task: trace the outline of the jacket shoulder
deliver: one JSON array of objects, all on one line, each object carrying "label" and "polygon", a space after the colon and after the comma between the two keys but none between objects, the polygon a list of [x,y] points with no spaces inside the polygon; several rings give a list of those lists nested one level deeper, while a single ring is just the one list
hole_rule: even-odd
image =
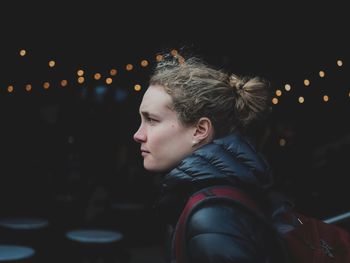
[{"label": "jacket shoulder", "polygon": [[[223,202],[215,203],[210,202],[201,206],[197,209],[189,216],[186,229],[186,240],[189,256],[194,262],[254,262],[257,258],[266,258],[264,244],[268,241],[268,231],[264,225],[260,223],[258,219],[253,215],[230,203]],[[261,251],[265,252],[260,255]]]}]

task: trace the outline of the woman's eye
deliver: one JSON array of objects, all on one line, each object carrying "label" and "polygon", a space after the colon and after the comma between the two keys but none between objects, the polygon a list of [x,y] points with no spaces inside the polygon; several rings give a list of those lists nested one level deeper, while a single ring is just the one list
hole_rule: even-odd
[{"label": "woman's eye", "polygon": [[153,123],[157,122],[155,119],[151,118],[147,118],[147,121],[152,124]]}]

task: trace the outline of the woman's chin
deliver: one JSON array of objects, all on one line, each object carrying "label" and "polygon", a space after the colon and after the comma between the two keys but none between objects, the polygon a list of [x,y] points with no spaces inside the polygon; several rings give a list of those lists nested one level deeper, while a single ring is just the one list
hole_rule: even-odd
[{"label": "woman's chin", "polygon": [[164,170],[154,167],[150,167],[144,166],[145,169],[150,172],[164,172]]},{"label": "woman's chin", "polygon": [[158,165],[152,164],[145,162],[144,163],[144,167],[147,171],[152,172],[164,172],[168,170],[164,168],[163,168]]}]

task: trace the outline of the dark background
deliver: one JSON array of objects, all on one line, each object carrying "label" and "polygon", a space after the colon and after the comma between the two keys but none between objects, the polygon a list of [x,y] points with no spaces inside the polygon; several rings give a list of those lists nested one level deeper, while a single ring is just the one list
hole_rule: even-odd
[{"label": "dark background", "polygon": [[[185,46],[211,63],[243,75],[259,75],[269,79],[274,89],[281,89],[283,93],[273,111],[265,129],[257,132],[263,140],[259,146],[271,164],[275,178],[275,187],[291,197],[300,211],[321,218],[333,216],[349,210],[349,195],[348,184],[350,147],[349,114],[350,96],[348,36],[348,17],[345,13],[346,8],[339,3],[328,4],[248,3],[244,4],[226,1],[203,2],[129,2],[122,5],[119,1],[63,4],[55,1],[50,3],[12,2],[2,9],[1,23],[0,78],[0,155],[1,159],[0,212],[1,217],[22,216],[44,216],[62,229],[84,226],[120,227],[124,231],[137,232],[152,236],[155,242],[160,242],[162,234],[157,217],[152,212],[152,206],[157,197],[160,175],[148,174],[143,170],[139,147],[131,138],[139,123],[138,109],[157,52],[167,48],[180,50]],[[113,208],[114,203],[144,204],[143,214],[130,215],[125,223],[115,221],[118,214]],[[103,82],[112,67],[119,70],[110,86]],[[77,69],[84,69],[86,79],[83,84],[77,84]],[[100,85],[107,89],[99,100],[96,94]],[[147,59],[151,65],[143,69],[139,64],[142,59]],[[99,72],[104,76],[98,81],[93,79],[94,72]],[[127,72],[124,67],[128,63],[134,64],[134,70]],[[53,69],[46,65],[51,58],[57,62]],[[52,84],[47,91],[41,87],[46,80]],[[62,79],[68,79],[68,87],[59,86]],[[133,91],[134,84],[141,84],[141,92]],[[292,86],[292,91],[286,92],[283,86],[288,83]],[[284,147],[278,144],[282,137],[288,141]],[[27,49],[27,56],[18,56],[21,49]],[[27,93],[24,88],[30,82],[33,90]],[[298,96],[305,96],[305,104],[298,103]],[[303,79],[310,79],[310,87],[304,87]],[[326,71],[324,79],[317,76],[320,70]],[[326,103],[321,100],[326,93],[331,99]],[[344,62],[342,68],[336,65],[338,58]],[[14,92],[6,91],[9,84],[14,86]]]}]

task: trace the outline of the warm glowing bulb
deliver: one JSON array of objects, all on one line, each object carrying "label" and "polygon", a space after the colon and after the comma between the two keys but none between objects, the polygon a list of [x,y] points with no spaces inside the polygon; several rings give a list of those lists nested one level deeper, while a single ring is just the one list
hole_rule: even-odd
[{"label": "warm glowing bulb", "polygon": [[44,82],[43,84],[43,88],[47,90],[48,88],[49,90],[50,84],[49,82],[48,82]]},{"label": "warm glowing bulb", "polygon": [[95,73],[94,75],[94,79],[97,80],[101,79],[101,74],[99,73]]},{"label": "warm glowing bulb", "polygon": [[321,78],[325,77],[325,72],[321,70],[320,72],[319,70],[319,75]]},{"label": "warm glowing bulb", "polygon": [[291,85],[289,84],[285,84],[285,86],[284,86],[286,91],[290,91],[291,89]]},{"label": "warm glowing bulb", "polygon": [[10,93],[14,91],[14,89],[13,85],[9,85],[7,88],[7,91]]},{"label": "warm glowing bulb", "polygon": [[277,89],[275,93],[276,93],[277,96],[281,96],[282,95],[282,91],[278,89]]},{"label": "warm glowing bulb", "polygon": [[278,102],[278,98],[273,98],[272,101],[273,104],[277,104]]},{"label": "warm glowing bulb", "polygon": [[137,84],[135,85],[134,86],[134,90],[136,91],[140,91],[141,89],[141,85]]},{"label": "warm glowing bulb", "polygon": [[170,52],[172,56],[176,56],[178,53],[179,52],[175,49],[172,49],[174,50],[170,50],[172,51]]},{"label": "warm glowing bulb", "polygon": [[49,67],[54,67],[55,65],[55,61],[54,60],[50,60],[49,63]]},{"label": "warm glowing bulb", "polygon": [[337,64],[339,67],[343,66],[343,61],[341,60],[337,60]]},{"label": "warm glowing bulb", "polygon": [[133,69],[133,65],[131,64],[127,64],[126,66],[126,70],[129,71],[131,71]]},{"label": "warm glowing bulb", "polygon": [[306,79],[305,78],[304,83],[305,86],[309,86],[310,84],[310,80]]},{"label": "warm glowing bulb", "polygon": [[106,77],[106,84],[111,84],[113,82],[112,78],[108,77],[107,79]]},{"label": "warm glowing bulb", "polygon": [[61,80],[61,86],[63,87],[67,86],[68,82],[68,81],[64,79],[65,80]]},{"label": "warm glowing bulb", "polygon": [[77,80],[79,84],[80,84],[84,83],[85,79],[85,78],[81,76],[77,78],[79,79]]},{"label": "warm glowing bulb", "polygon": [[22,51],[21,49],[19,53],[20,55],[21,56],[25,56],[26,54],[26,50],[22,49]]},{"label": "warm glowing bulb", "polygon": [[163,60],[163,56],[159,54],[159,55],[156,56],[156,61],[159,62]]},{"label": "warm glowing bulb", "polygon": [[304,103],[304,97],[300,96],[298,99],[299,103],[302,103],[300,104]]},{"label": "warm glowing bulb", "polygon": [[281,146],[285,146],[286,144],[286,140],[284,138],[280,138],[282,139],[279,139],[279,145]]},{"label": "warm glowing bulb", "polygon": [[324,102],[328,102],[329,100],[329,96],[328,95],[324,95],[323,98]]},{"label": "warm glowing bulb", "polygon": [[111,69],[110,71],[110,75],[113,76],[117,75],[117,70],[115,69]]},{"label": "warm glowing bulb", "polygon": [[32,90],[32,85],[31,84],[27,84],[25,87],[25,90],[29,92],[30,91]]},{"label": "warm glowing bulb", "polygon": [[81,70],[81,69],[77,71],[77,75],[79,76],[83,76],[84,74],[84,70]]},{"label": "warm glowing bulb", "polygon": [[150,63],[146,60],[142,60],[140,64],[141,64],[142,67],[147,67],[149,64]]}]

